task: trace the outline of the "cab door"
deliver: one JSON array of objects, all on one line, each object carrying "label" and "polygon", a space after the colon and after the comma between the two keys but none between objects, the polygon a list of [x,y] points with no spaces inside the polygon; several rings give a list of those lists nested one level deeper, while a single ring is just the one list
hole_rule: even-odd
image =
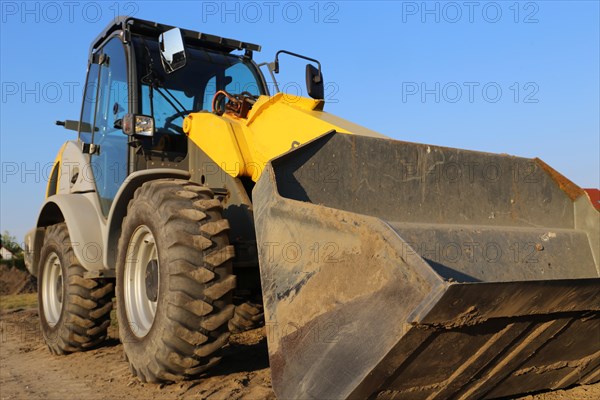
[{"label": "cab door", "polygon": [[103,214],[107,216],[116,194],[128,173],[128,153],[127,136],[123,134],[119,122],[128,111],[128,93],[126,56],[123,44],[118,37],[113,37],[94,55],[94,63],[90,64],[80,127],[80,139],[85,143],[93,144],[90,151],[91,155],[91,168]]}]

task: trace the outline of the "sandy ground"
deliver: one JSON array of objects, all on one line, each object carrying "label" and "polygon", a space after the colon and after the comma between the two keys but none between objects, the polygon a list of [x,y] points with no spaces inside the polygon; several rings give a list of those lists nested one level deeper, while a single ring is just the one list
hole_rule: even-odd
[{"label": "sandy ground", "polygon": [[[37,310],[22,310],[0,314],[0,400],[41,399],[55,400],[146,399],[275,399],[270,382],[266,342],[262,328],[233,336],[231,343],[226,349],[226,355],[229,362],[224,362],[198,380],[163,386],[142,383],[132,376],[123,355],[122,347],[117,339],[112,339],[98,349],[66,356],[52,356],[43,343],[38,329]],[[111,336],[116,336],[113,329]]]},{"label": "sandy ground", "polygon": [[[226,349],[226,357],[219,366],[198,380],[163,386],[141,383],[131,375],[123,356],[122,347],[115,337],[114,328],[110,333],[113,338],[102,347],[86,352],[59,357],[51,355],[43,343],[38,328],[37,310],[31,309],[3,313],[0,317],[0,400],[43,399],[53,400],[140,399],[275,399],[271,387],[266,340],[262,328],[232,336],[231,344]],[[522,397],[528,400],[600,400],[600,383],[589,386],[583,386],[564,391],[558,391]]]}]

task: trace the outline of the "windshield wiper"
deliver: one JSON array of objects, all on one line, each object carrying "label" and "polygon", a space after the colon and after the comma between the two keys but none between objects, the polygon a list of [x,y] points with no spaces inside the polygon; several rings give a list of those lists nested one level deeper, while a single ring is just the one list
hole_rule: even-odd
[{"label": "windshield wiper", "polygon": [[[160,86],[157,85],[154,89],[173,107],[178,114],[182,114],[186,112],[187,111],[183,105],[177,99],[167,88],[163,86],[162,89],[182,108],[178,108],[171,100],[171,99],[164,94],[161,89]],[[160,83],[158,80],[155,82]]]},{"label": "windshield wiper", "polygon": [[[147,64],[147,73],[141,80],[141,82],[149,86],[150,110],[152,119],[154,116],[154,109],[153,94],[154,90],[166,100],[176,112],[178,114],[184,114],[187,110],[181,103],[164,85],[159,78],[154,68],[154,62],[149,48],[144,38],[142,38],[145,50],[146,50]],[[164,94],[162,90],[164,90],[170,97],[170,98]]]}]

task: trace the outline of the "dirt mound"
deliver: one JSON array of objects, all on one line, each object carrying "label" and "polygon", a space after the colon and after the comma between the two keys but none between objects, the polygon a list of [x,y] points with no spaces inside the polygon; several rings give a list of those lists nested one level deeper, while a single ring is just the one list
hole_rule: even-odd
[{"label": "dirt mound", "polygon": [[0,265],[0,295],[10,295],[30,293],[36,292],[37,288],[36,279],[26,271],[23,271],[16,268],[12,268],[5,265]]}]

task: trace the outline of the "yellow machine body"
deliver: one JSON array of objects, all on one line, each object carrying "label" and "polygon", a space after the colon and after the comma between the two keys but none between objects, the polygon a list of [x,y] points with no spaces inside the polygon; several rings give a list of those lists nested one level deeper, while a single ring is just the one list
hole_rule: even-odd
[{"label": "yellow machine body", "polygon": [[[385,399],[489,399],[598,381],[600,346],[583,338],[599,329],[599,306],[598,250],[590,244],[598,239],[598,214],[583,191],[539,160],[396,141],[322,111],[325,102],[279,93],[272,97],[260,96],[244,119],[229,111],[222,115],[204,112],[190,114],[183,125],[187,137],[230,176],[251,178],[255,182],[252,197],[273,387],[278,398]],[[295,258],[284,252],[264,250],[268,244],[299,249]],[[527,257],[513,258],[516,245],[535,252],[534,263]],[[442,253],[444,258],[431,253],[440,246],[445,252],[463,245],[466,256]],[[488,253],[468,253],[470,244],[496,250],[492,258]],[[325,169],[313,166],[336,164],[334,180]],[[489,166],[505,172],[489,180]],[[450,179],[443,173],[468,167]],[[564,351],[569,345],[577,351]]]},{"label": "yellow machine body", "polygon": [[205,112],[192,113],[184,121],[184,131],[192,141],[226,172],[234,178],[242,176],[251,178],[254,182],[258,180],[268,161],[321,135],[326,132],[334,130],[340,133],[355,134],[366,136],[384,138],[383,135],[323,111],[324,100],[317,100],[281,93],[271,96],[261,96],[254,105],[246,118],[241,118],[229,113],[220,116]]},{"label": "yellow machine body", "polygon": [[60,166],[62,162],[62,156],[67,144],[65,143],[59,150],[55,159],[53,165],[47,184],[46,189],[46,198],[56,193],[56,189],[60,184]]}]

